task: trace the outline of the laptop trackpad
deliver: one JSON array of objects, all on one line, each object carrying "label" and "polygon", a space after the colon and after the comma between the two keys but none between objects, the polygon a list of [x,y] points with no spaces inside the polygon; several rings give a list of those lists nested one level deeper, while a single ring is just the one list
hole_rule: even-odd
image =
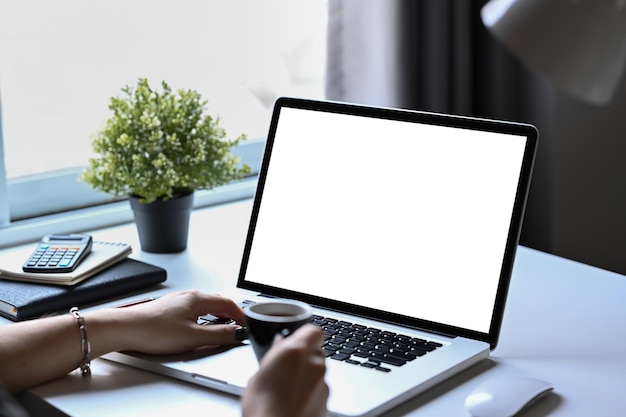
[{"label": "laptop trackpad", "polygon": [[201,349],[188,353],[185,359],[175,366],[182,370],[186,370],[191,373],[217,380],[225,382],[230,385],[234,385],[240,387],[245,387],[249,379],[258,369],[258,363],[251,347],[247,342],[243,344],[235,346]]}]

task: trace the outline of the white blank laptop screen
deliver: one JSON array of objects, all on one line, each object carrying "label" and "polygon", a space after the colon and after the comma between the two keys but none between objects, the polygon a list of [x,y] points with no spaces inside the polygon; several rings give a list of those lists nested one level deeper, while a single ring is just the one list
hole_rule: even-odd
[{"label": "white blank laptop screen", "polygon": [[527,138],[522,136],[294,108],[282,108],[280,115],[245,276],[248,281],[480,332],[489,331]]}]

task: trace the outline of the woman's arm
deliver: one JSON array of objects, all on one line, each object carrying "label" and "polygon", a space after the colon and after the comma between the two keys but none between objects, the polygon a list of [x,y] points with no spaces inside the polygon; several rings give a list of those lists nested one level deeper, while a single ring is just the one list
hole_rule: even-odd
[{"label": "woman's arm", "polygon": [[[206,314],[230,317],[238,323],[244,323],[244,317],[240,308],[231,300],[220,296],[204,294],[196,291],[184,291],[170,294],[151,302],[124,308],[111,308],[83,313],[92,359],[112,351],[131,350],[155,354],[163,354],[184,352],[200,346],[238,343],[233,332],[240,325],[221,325],[201,326],[196,323],[197,317]],[[17,323],[0,327],[0,378],[10,391],[14,393],[64,375],[78,367],[83,357],[80,332],[77,321],[71,314]]]}]

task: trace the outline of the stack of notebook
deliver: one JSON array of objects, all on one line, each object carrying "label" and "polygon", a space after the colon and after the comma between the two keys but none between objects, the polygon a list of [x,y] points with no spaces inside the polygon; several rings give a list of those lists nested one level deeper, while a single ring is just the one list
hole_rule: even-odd
[{"label": "stack of notebook", "polygon": [[15,321],[27,320],[67,309],[73,306],[84,306],[125,294],[165,281],[167,272],[159,267],[128,258],[132,250],[130,245],[122,243],[102,242],[94,242],[92,251],[72,273],[28,273],[22,271],[22,263],[30,254],[32,247],[26,247],[23,254],[13,251],[0,257],[0,315]]}]

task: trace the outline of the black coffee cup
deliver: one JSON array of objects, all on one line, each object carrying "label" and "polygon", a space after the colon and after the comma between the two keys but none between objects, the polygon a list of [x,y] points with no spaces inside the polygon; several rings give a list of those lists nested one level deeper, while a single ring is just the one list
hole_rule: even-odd
[{"label": "black coffee cup", "polygon": [[244,308],[244,313],[246,317],[246,324],[249,338],[259,363],[263,357],[272,346],[277,336],[287,337],[300,327],[312,321],[312,309],[308,304],[293,300],[273,300],[271,301],[257,303]]}]

